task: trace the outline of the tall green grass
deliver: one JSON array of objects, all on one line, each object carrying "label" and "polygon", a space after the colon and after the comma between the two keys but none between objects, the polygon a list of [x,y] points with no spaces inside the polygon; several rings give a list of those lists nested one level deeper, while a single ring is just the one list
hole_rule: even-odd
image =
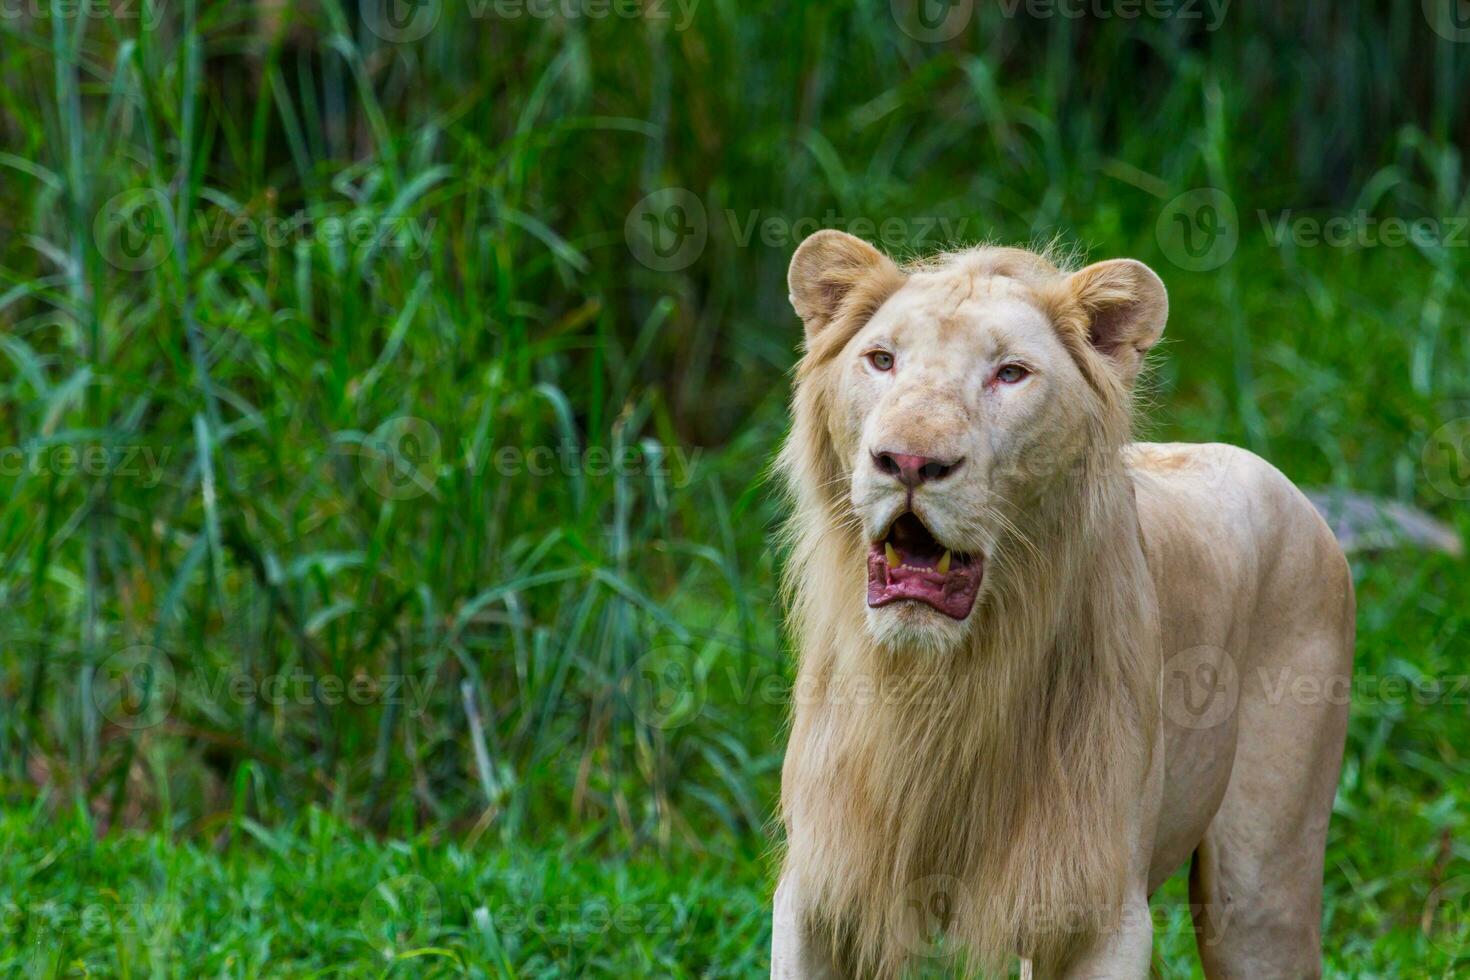
[{"label": "tall green grass", "polygon": [[[1291,11],[1232,5],[1219,32],[1191,20],[1012,17],[985,3],[954,40],[925,44],[901,30],[890,3],[748,7],[703,0],[692,18],[480,18],[451,2],[422,40],[398,45],[376,36],[355,4],[296,5],[280,35],[262,36],[245,5],[200,0],[168,7],[159,24],[46,16],[0,20],[0,444],[25,462],[0,474],[0,767],[9,804],[88,813],[88,828],[140,827],[219,848],[325,809],[361,831],[413,838],[447,829],[471,848],[568,840],[601,853],[720,853],[748,889],[764,877],[758,856],[774,798],[790,669],[774,593],[776,503],[762,477],[780,432],[798,328],[785,302],[784,267],[800,229],[900,219],[884,243],[903,256],[984,239],[1067,242],[1095,256],[1136,255],[1162,272],[1174,313],[1149,389],[1148,435],[1244,443],[1305,484],[1352,487],[1415,502],[1467,530],[1462,499],[1437,488],[1423,460],[1433,432],[1470,413],[1466,246],[1442,240],[1396,247],[1274,246],[1268,229],[1284,215],[1466,218],[1467,47],[1435,35],[1418,4],[1341,3]],[[1356,709],[1329,865],[1329,930],[1340,964],[1446,961],[1419,928],[1427,895],[1465,869],[1465,706],[1394,704],[1374,695]],[[1364,675],[1432,679],[1467,673],[1462,565],[1391,555],[1359,563]],[[1218,267],[1191,272],[1157,230],[1179,193],[1217,189],[1235,205],[1237,250]],[[664,263],[643,237],[668,222],[704,229],[704,247]]]}]

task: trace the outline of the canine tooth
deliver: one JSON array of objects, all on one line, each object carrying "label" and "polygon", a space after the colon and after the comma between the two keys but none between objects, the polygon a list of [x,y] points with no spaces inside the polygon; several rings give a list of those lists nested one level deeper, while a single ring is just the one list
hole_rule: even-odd
[{"label": "canine tooth", "polygon": [[888,567],[893,568],[897,568],[900,564],[899,558],[891,543],[885,542],[885,556]]},{"label": "canine tooth", "polygon": [[947,574],[950,569],[951,563],[951,552],[946,550],[939,562],[936,570],[942,575]]}]

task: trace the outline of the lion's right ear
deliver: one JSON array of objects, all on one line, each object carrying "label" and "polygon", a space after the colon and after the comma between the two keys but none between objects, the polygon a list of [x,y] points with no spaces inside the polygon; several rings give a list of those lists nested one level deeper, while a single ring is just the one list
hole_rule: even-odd
[{"label": "lion's right ear", "polygon": [[844,232],[828,229],[816,232],[804,240],[793,255],[788,273],[789,296],[791,304],[804,323],[807,342],[843,312],[866,312],[869,316],[902,282],[903,276],[893,261],[865,241]]}]

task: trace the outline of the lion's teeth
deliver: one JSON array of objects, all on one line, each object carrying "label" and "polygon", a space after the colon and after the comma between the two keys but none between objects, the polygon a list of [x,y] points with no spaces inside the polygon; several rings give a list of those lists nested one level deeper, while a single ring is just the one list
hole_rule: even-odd
[{"label": "lion's teeth", "polygon": [[891,543],[885,542],[885,556],[887,564],[889,568],[897,568],[900,564],[900,559]]},{"label": "lion's teeth", "polygon": [[942,575],[947,574],[951,565],[951,552],[947,549],[937,565],[937,572]]}]

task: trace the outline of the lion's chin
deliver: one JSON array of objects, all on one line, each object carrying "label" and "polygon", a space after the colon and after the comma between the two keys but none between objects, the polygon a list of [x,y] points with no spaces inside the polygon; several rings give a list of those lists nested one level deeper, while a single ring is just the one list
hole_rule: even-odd
[{"label": "lion's chin", "polygon": [[956,619],[937,610],[925,603],[913,600],[900,600],[879,607],[869,606],[866,611],[866,622],[869,633],[880,648],[893,653],[917,653],[927,655],[941,655],[950,653],[962,645],[970,630],[969,619]]}]

